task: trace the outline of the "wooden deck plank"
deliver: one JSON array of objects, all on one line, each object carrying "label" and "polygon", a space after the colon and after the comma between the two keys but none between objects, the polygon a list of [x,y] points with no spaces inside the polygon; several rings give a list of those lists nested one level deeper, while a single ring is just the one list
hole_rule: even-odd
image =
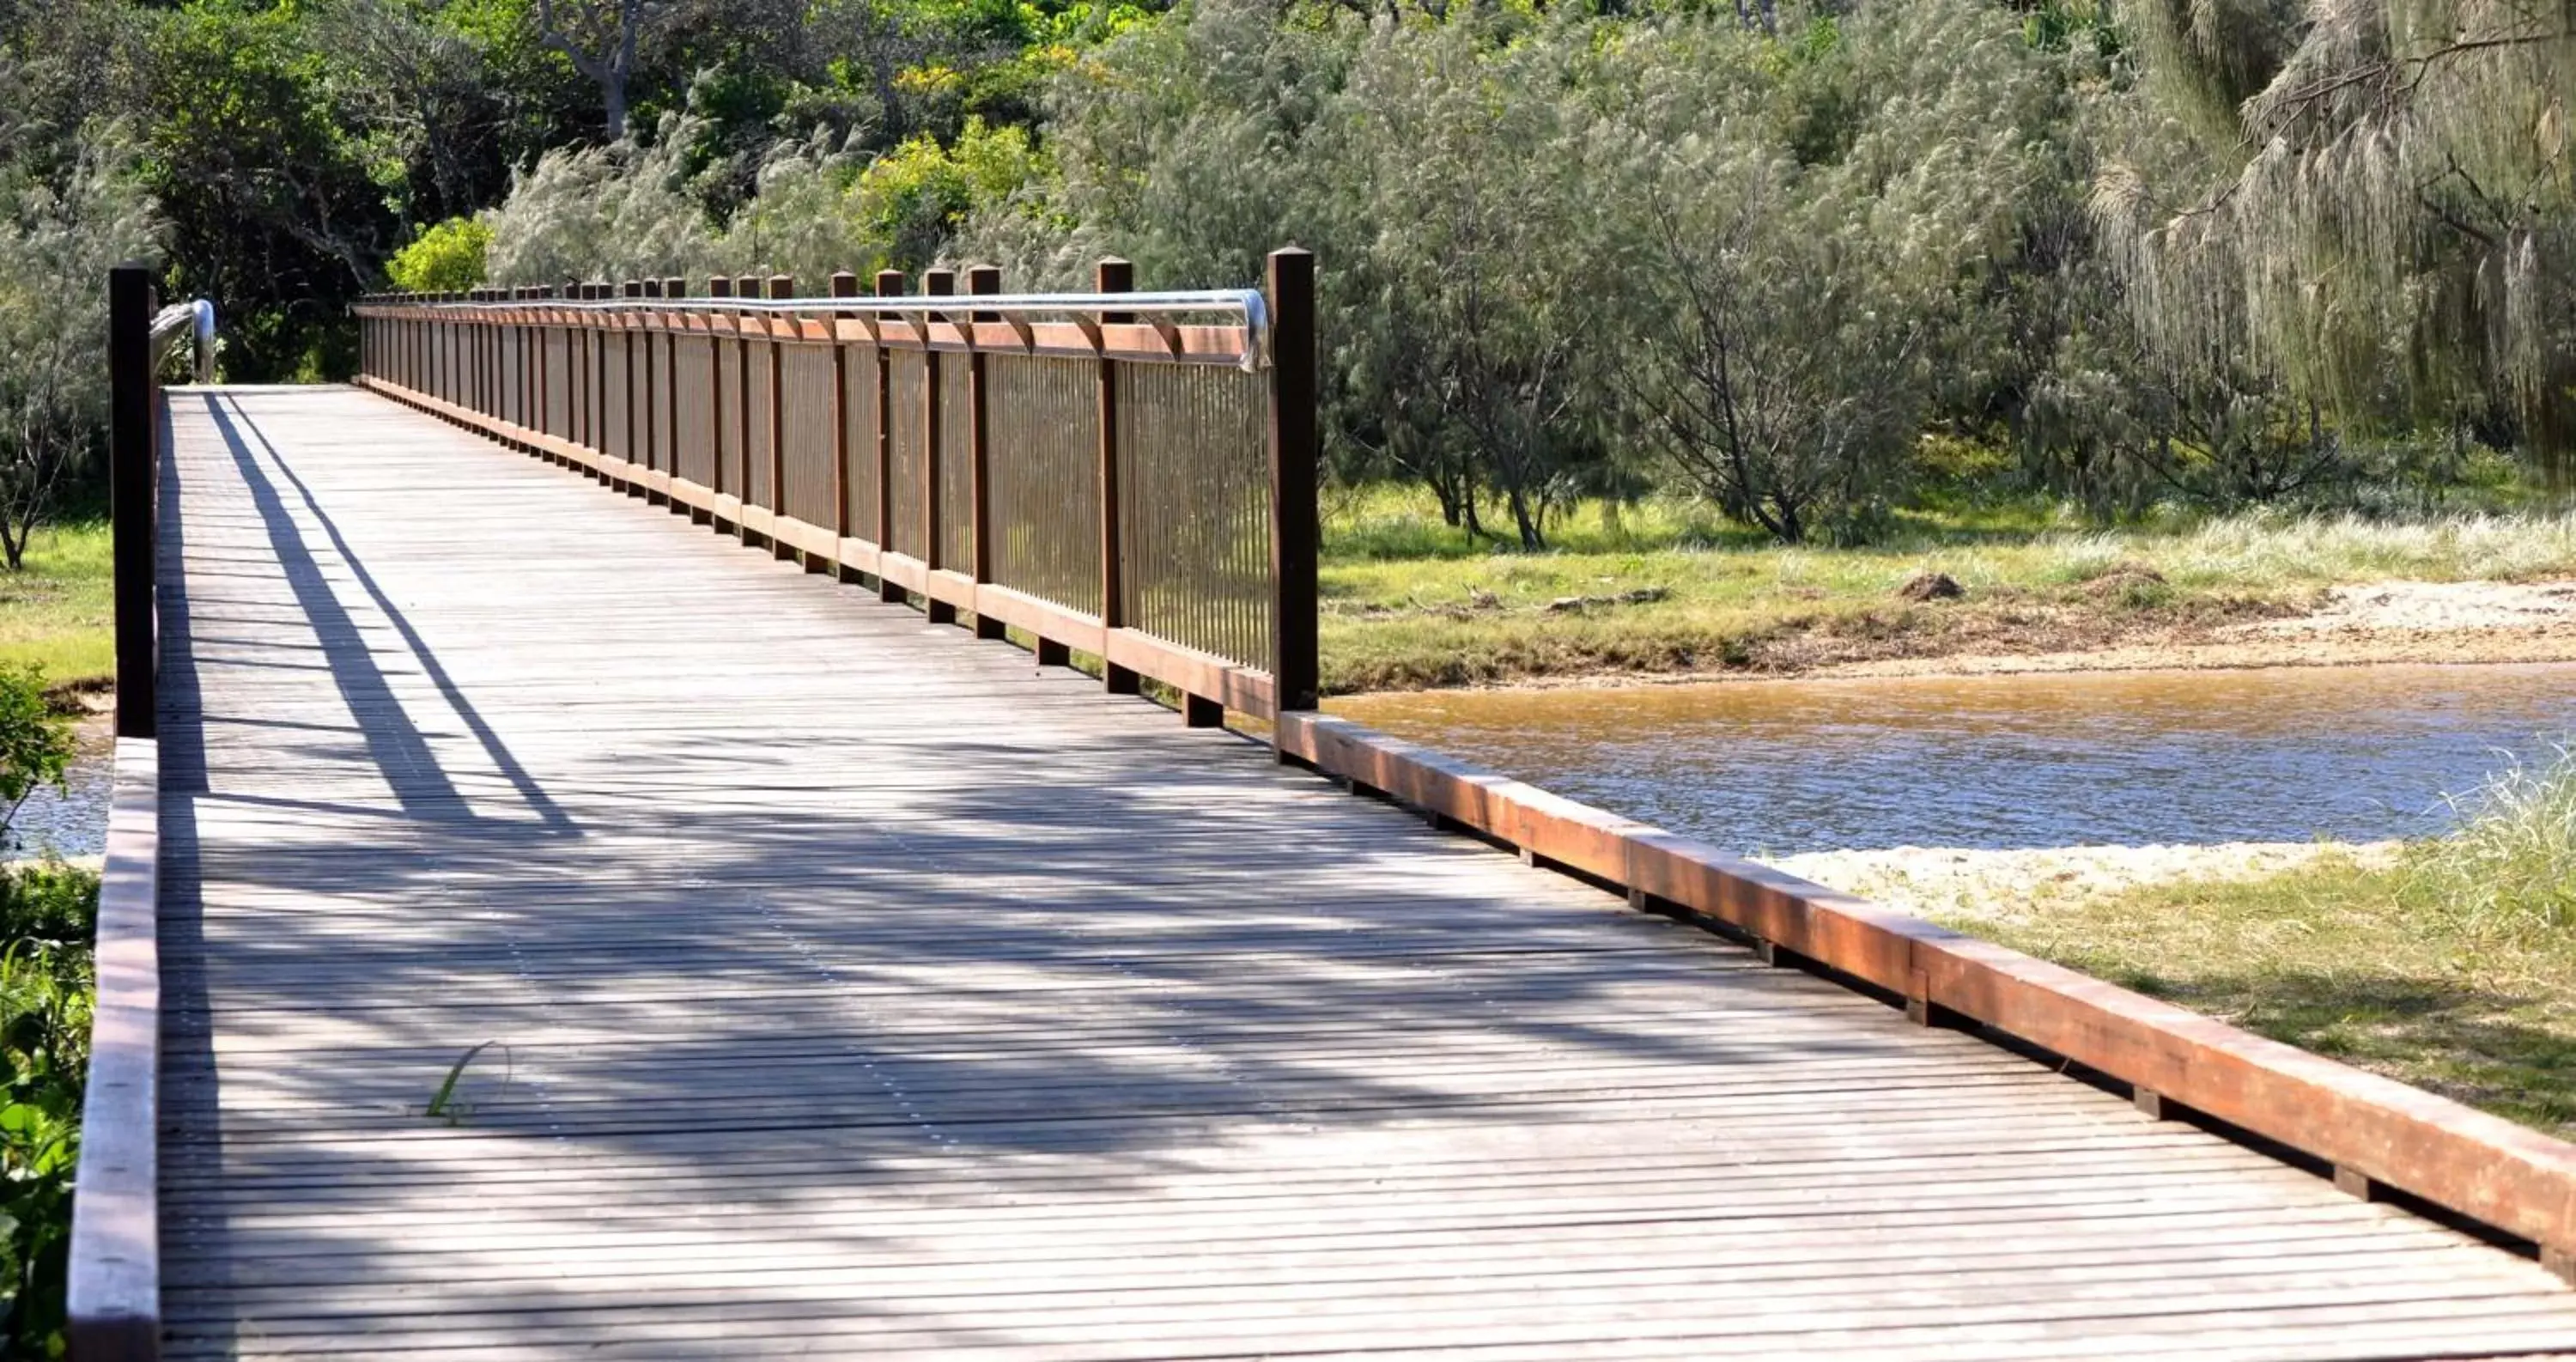
[{"label": "wooden deck plank", "polygon": [[[2544,1270],[1951,1033],[1907,1026],[1898,1013],[1274,764],[1265,750],[829,582],[369,395],[320,390],[174,394],[163,703],[164,1263],[168,1356],[1142,1358],[1474,1350],[1475,1357],[1952,1356],[2496,1356],[2576,1345],[2576,1298]],[[454,1124],[424,1113],[451,1063],[483,1042]]]}]

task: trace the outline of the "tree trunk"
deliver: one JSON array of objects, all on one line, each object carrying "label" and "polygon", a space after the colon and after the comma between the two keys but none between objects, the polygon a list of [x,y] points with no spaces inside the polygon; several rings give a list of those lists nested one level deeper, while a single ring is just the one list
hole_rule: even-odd
[{"label": "tree trunk", "polygon": [[625,77],[621,72],[601,76],[599,82],[604,103],[606,135],[611,143],[625,139],[628,116],[628,105]]}]

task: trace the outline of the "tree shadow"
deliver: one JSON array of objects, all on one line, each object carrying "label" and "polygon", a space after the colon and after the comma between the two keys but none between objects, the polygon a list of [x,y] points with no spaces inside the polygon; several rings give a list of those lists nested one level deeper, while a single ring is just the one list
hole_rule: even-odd
[{"label": "tree shadow", "polygon": [[[442,1346],[710,1359],[786,1349],[972,1352],[1046,1343],[1105,1357],[1167,1354],[1214,1291],[1237,1351],[1283,1345],[1317,1312],[1399,1295],[1411,1277],[1481,1311],[1456,1337],[1628,1327],[1541,1300],[1567,1244],[1626,1245],[1674,1264],[1684,1325],[1735,1328],[1709,1295],[1749,1268],[1710,1261],[1707,1238],[1743,1234],[1805,1280],[1831,1280],[1858,1254],[1977,1246],[2000,1205],[2025,1239],[2064,1221],[2070,1262],[2120,1247],[2085,1226],[2148,1198],[2253,1213],[2272,1185],[2206,1189],[2193,1180],[2258,1161],[2215,1144],[2181,1162],[2127,1157],[2119,1140],[2172,1144],[2122,1103],[1676,925],[1278,765],[1256,743],[1179,726],[1166,711],[628,507],[370,398],[287,394],[210,406],[165,479],[163,1240],[169,1357]],[[1979,1164],[2002,1149],[2049,1189],[2018,1200]],[[236,660],[304,649],[327,667],[267,673]],[[485,1042],[444,1117],[427,1109],[458,1059]],[[1813,1247],[1837,1225],[1895,1227],[1892,1240]],[[1773,1180],[1713,1191],[1702,1170],[1742,1164]],[[415,519],[474,522],[450,540]],[[527,549],[572,525],[578,547]]]}]

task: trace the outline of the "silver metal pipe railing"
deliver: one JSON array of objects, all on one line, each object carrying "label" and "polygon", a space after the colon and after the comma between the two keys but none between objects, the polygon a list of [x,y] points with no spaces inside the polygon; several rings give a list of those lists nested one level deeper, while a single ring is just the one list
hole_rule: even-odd
[{"label": "silver metal pipe railing", "polygon": [[183,329],[190,334],[192,346],[192,371],[195,382],[202,384],[212,382],[215,353],[216,316],[213,303],[203,298],[163,307],[154,317],[151,329],[152,357],[156,369]]},{"label": "silver metal pipe railing", "polygon": [[1269,322],[1267,301],[1259,290],[1202,290],[1112,293],[1014,294],[963,294],[786,298],[689,296],[685,297],[619,296],[601,299],[547,298],[428,300],[386,294],[367,301],[444,311],[480,312],[537,307],[572,311],[812,314],[816,313],[953,315],[988,311],[1033,314],[1095,314],[1112,313],[1178,315],[1229,312],[1240,316],[1246,329],[1244,367],[1251,368],[1265,352]]}]

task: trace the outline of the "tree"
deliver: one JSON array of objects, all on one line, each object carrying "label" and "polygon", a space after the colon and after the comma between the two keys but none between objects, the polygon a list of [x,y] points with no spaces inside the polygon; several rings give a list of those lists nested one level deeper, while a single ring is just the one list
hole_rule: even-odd
[{"label": "tree", "polygon": [[1586,165],[1567,143],[1562,91],[1590,41],[1587,23],[1526,35],[1461,19],[1437,26],[1382,26],[1355,65],[1323,173],[1363,192],[1368,235],[1352,234],[1361,256],[1342,264],[1368,281],[1377,307],[1369,328],[1372,365],[1353,377],[1354,398],[1374,398],[1389,457],[1433,489],[1474,530],[1477,484],[1501,494],[1521,548],[1543,548],[1549,511],[1583,491],[1604,456],[1597,428],[1605,341],[1599,302],[1607,289],[1588,239]]},{"label": "tree", "polygon": [[1593,196],[1612,223],[1602,239],[1619,243],[1638,347],[1621,380],[1642,426],[1657,433],[1672,470],[1727,512],[1790,543],[1867,516],[1902,479],[1931,394],[1930,361],[1990,261],[2011,249],[2033,186],[2043,182],[2033,128],[2047,119],[2054,87],[2001,17],[1967,0],[1872,9],[1842,25],[1818,21],[1792,45],[1697,23],[1630,35],[1606,60],[1620,84],[1606,96],[1588,159],[1605,191]]},{"label": "tree", "polygon": [[0,557],[11,571],[21,570],[31,534],[57,513],[65,496],[96,460],[107,415],[106,314],[103,286],[112,265],[152,249],[155,227],[148,200],[135,179],[132,153],[108,126],[92,126],[77,136],[68,162],[49,174],[22,163],[0,167]]},{"label": "tree", "polygon": [[2571,173],[2568,107],[2576,94],[2576,30],[2565,7],[2528,0],[2154,0],[2137,10],[2158,102],[2100,178],[2095,199],[2144,333],[2179,366],[2211,371],[2243,358],[2349,427],[2449,424],[2464,409],[2510,411],[2527,454],[2559,479],[2576,472],[2576,175]]},{"label": "tree", "polygon": [[665,0],[538,0],[538,27],[543,43],[562,54],[580,74],[597,84],[602,101],[605,135],[611,143],[627,137],[629,82],[636,72],[638,44],[648,22],[666,8]]}]

